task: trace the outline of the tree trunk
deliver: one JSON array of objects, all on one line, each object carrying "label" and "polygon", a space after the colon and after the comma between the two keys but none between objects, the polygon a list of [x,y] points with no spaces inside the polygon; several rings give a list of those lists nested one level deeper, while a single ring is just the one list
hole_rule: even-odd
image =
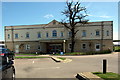
[{"label": "tree trunk", "polygon": [[74,51],[75,39],[74,29],[72,29],[72,33],[71,42],[71,52],[75,52]]}]

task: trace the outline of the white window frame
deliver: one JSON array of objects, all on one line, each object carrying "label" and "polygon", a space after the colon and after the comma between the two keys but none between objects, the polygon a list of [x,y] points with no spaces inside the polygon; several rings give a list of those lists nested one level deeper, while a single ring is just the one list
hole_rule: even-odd
[{"label": "white window frame", "polygon": [[50,33],[46,32],[46,36],[48,39],[49,35],[49,34]]},{"label": "white window frame", "polygon": [[[102,46],[98,43],[95,44],[95,48],[96,51],[100,51],[100,47]],[[98,45],[99,45],[99,49],[96,48],[97,46]]]},{"label": "white window frame", "polygon": [[37,38],[41,38],[41,32],[38,32],[37,34]]},{"label": "white window frame", "polygon": [[10,39],[10,34],[7,35],[8,39]]},{"label": "white window frame", "polygon": [[64,34],[62,30],[60,34],[61,34],[61,37],[64,37]]},{"label": "white window frame", "polygon": [[109,36],[109,30],[107,30],[106,33],[107,36]]},{"label": "white window frame", "polygon": [[[96,36],[100,36],[100,30],[96,30],[96,35]],[[99,33],[98,35],[97,33],[98,31]]]},{"label": "white window frame", "polygon": [[53,30],[52,33],[52,37],[57,37],[57,30]]},{"label": "white window frame", "polygon": [[18,33],[15,33],[15,39],[18,39],[19,36]]},{"label": "white window frame", "polygon": [[[82,49],[87,49],[87,44],[86,43],[82,43],[81,46]],[[83,48],[83,44],[85,44],[85,48]]]},{"label": "white window frame", "polygon": [[86,30],[83,30],[82,33],[82,37],[86,37]]},{"label": "white window frame", "polygon": [[41,50],[41,46],[39,44],[37,48],[39,50]]},{"label": "white window frame", "polygon": [[72,46],[72,43],[69,43],[68,45],[68,49],[71,50],[70,45]]},{"label": "white window frame", "polygon": [[30,45],[28,44],[25,46],[26,50],[30,50]]},{"label": "white window frame", "polygon": [[70,30],[68,33],[69,38],[70,37],[72,36],[72,32]]},{"label": "white window frame", "polygon": [[28,31],[26,34],[26,38],[28,38],[29,40],[30,36],[29,32]]}]

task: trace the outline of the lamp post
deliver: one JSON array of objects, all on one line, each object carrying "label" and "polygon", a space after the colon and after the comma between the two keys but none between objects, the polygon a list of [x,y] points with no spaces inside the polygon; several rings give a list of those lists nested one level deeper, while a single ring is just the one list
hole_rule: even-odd
[{"label": "lamp post", "polygon": [[63,51],[65,54],[65,44],[66,40],[63,40]]}]

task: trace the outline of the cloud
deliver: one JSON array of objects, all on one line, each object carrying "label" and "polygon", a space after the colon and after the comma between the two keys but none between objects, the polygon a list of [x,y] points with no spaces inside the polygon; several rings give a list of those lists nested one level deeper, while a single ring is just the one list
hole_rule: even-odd
[{"label": "cloud", "polygon": [[98,17],[105,18],[111,18],[111,16],[109,16],[103,15],[105,16],[100,16]]},{"label": "cloud", "polygon": [[55,17],[51,14],[48,14],[43,17],[45,18],[50,18]]},{"label": "cloud", "polygon": [[89,14],[87,15],[93,17],[105,18],[111,18],[112,16],[103,15],[101,16],[97,16]]}]

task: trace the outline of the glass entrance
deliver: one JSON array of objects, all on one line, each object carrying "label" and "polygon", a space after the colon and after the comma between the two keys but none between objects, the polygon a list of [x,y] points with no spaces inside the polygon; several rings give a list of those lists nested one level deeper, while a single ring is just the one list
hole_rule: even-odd
[{"label": "glass entrance", "polygon": [[58,53],[62,51],[62,44],[49,44],[49,51],[47,52],[52,53]]}]

